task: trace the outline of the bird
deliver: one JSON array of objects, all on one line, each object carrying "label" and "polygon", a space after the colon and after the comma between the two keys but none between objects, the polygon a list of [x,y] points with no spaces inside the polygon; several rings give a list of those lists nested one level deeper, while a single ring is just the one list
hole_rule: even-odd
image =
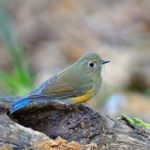
[{"label": "bird", "polygon": [[102,80],[102,71],[103,65],[110,62],[110,61],[103,60],[97,53],[88,53],[79,58],[77,61],[62,71],[58,73],[57,73],[41,84],[27,95],[20,98],[14,102],[12,104],[10,108],[10,113],[12,114],[17,112],[27,107],[38,99],[44,101],[44,97],[48,98],[49,101],[54,101],[56,100],[62,103],[67,105],[83,103],[89,100],[97,94],[101,86]]}]

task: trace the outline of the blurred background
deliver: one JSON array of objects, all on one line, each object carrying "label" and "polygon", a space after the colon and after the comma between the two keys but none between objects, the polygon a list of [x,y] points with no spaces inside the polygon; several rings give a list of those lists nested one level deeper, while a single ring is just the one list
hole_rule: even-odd
[{"label": "blurred background", "polygon": [[101,0],[45,0],[0,0],[0,95],[17,95],[21,96],[26,94],[35,87],[55,73],[58,72],[74,62],[82,55],[88,52],[95,52],[101,55],[104,59],[112,61],[104,67],[103,84],[100,92],[94,99],[88,102],[88,105],[98,111],[102,111],[114,117],[120,116],[120,114],[126,114],[130,116],[136,116],[150,122],[150,0]]}]

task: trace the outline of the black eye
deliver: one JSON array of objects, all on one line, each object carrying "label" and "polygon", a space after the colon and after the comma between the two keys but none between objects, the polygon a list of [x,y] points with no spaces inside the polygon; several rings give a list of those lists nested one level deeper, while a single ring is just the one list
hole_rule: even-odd
[{"label": "black eye", "polygon": [[87,64],[92,68],[94,68],[98,65],[96,63],[90,62]]}]

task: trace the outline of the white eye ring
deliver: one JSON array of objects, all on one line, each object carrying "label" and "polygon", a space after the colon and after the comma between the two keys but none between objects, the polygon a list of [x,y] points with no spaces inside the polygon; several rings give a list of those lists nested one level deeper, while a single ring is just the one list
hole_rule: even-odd
[{"label": "white eye ring", "polygon": [[92,68],[96,68],[97,66],[97,64],[93,62],[89,62],[88,65],[88,66]]}]

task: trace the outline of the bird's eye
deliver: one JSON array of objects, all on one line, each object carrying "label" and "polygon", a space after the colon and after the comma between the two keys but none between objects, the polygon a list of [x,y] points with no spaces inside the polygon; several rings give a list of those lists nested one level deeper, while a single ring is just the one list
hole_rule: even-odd
[{"label": "bird's eye", "polygon": [[92,68],[96,68],[97,66],[97,64],[92,62],[89,62],[88,65]]}]

